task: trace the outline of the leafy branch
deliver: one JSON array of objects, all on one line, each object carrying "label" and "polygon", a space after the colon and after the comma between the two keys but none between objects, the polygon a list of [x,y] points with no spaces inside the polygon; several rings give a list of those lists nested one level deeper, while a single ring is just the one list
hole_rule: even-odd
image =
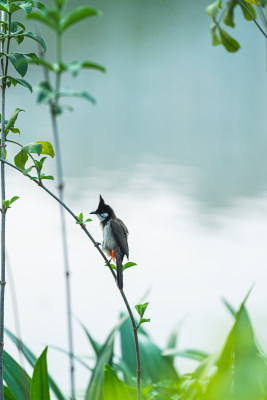
[{"label": "leafy branch", "polygon": [[222,28],[222,23],[228,27],[233,28],[235,27],[235,11],[238,6],[241,8],[244,18],[248,21],[253,21],[264,36],[267,38],[267,34],[265,32],[261,27],[257,21],[257,15],[255,7],[264,8],[266,4],[266,0],[228,0],[223,8],[223,0],[218,0],[208,6],[206,10],[207,14],[211,17],[212,21],[211,30],[211,34],[212,44],[215,46],[219,45],[223,45],[228,52],[236,52],[240,49],[240,45],[238,41],[229,34],[226,30]]}]

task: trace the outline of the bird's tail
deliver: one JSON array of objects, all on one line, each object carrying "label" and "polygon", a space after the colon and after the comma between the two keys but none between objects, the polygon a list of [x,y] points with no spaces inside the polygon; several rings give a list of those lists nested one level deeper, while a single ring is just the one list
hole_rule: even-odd
[{"label": "bird's tail", "polygon": [[123,275],[122,266],[123,256],[124,256],[121,250],[119,249],[116,253],[116,257],[117,275],[117,284],[119,289],[122,290],[123,288]]}]

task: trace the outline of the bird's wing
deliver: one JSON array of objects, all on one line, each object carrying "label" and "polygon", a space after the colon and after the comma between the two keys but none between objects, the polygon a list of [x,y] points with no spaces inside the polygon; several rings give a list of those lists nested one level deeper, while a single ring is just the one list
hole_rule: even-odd
[{"label": "bird's wing", "polygon": [[129,252],[128,243],[127,239],[128,233],[127,227],[124,224],[120,219],[116,218],[111,220],[110,225],[113,234],[116,242],[117,244],[126,256],[129,257]]}]

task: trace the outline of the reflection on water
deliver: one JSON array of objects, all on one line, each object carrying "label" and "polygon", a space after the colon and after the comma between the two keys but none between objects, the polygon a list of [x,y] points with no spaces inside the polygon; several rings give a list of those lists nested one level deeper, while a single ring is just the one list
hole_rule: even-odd
[{"label": "reflection on water", "polygon": [[[96,108],[84,102],[72,101],[77,112],[65,114],[60,120],[60,126],[66,176],[66,199],[77,214],[95,209],[100,192],[126,223],[130,232],[130,260],[138,262],[138,268],[129,270],[125,277],[125,285],[131,304],[136,304],[150,286],[152,290],[148,296],[151,335],[163,346],[175,322],[185,318],[178,346],[214,351],[221,345],[232,322],[219,299],[224,295],[234,306],[238,306],[253,282],[258,280],[248,304],[262,344],[267,347],[265,336],[266,318],[262,304],[266,304],[266,249],[267,226],[266,96],[264,43],[253,25],[241,21],[236,33],[244,48],[237,54],[229,55],[223,49],[210,47],[209,22],[204,10],[209,1],[181,2],[168,0],[164,3],[155,0],[113,1],[95,0],[90,3],[105,11],[103,18],[79,25],[69,33],[64,42],[66,60],[88,58],[106,65],[108,73],[85,72],[73,82],[65,77],[65,85],[88,90],[98,98]],[[67,348],[64,296],[65,296],[58,209],[51,200],[34,185],[9,172],[8,194],[21,196],[8,216],[8,248],[15,278],[24,341],[38,354],[47,343]],[[90,332],[101,342],[115,323],[122,305],[112,280],[95,251],[72,220],[68,218],[74,309],[74,314],[88,326]],[[21,89],[9,93],[8,108],[10,114],[16,106],[23,106],[28,112],[19,117],[23,143],[51,138],[50,120],[44,107],[36,107],[34,98]],[[66,388],[67,372],[65,357],[49,349],[49,368],[61,386]],[[90,350],[80,328],[75,325],[75,349],[78,354],[88,354]],[[14,329],[10,293],[7,289],[7,327]],[[79,368],[78,385],[84,389],[88,379],[87,373]],[[94,220],[89,226],[93,234],[100,242],[101,230]],[[32,83],[37,84],[41,78],[39,72],[32,67]],[[48,56],[53,56],[53,43],[50,35]],[[50,169],[53,174],[54,161],[50,161]]]}]

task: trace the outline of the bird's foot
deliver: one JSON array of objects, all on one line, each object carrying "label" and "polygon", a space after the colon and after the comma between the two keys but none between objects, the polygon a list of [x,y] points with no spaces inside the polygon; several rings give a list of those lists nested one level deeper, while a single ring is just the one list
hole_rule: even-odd
[{"label": "bird's foot", "polygon": [[95,242],[94,246],[98,248],[100,245],[101,247],[101,243],[99,242]]}]

